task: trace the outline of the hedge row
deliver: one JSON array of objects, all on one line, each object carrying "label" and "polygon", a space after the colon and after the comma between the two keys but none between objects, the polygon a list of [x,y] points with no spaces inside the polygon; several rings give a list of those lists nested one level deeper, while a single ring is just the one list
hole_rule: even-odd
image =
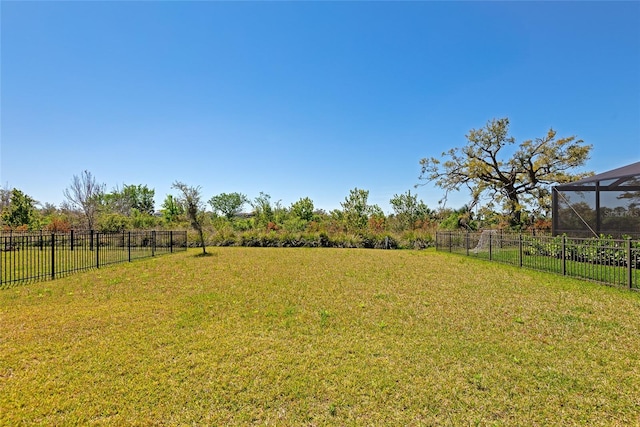
[{"label": "hedge row", "polygon": [[[361,234],[357,235],[344,233],[330,234],[324,232],[314,233],[297,233],[263,232],[248,231],[243,233],[223,233],[219,232],[209,233],[205,238],[205,245],[210,246],[281,247],[314,247],[337,248],[403,249],[423,249],[434,246],[434,241],[431,235],[407,233],[397,236],[386,234]],[[200,243],[195,233],[190,232],[188,237],[189,247],[198,247]]]}]

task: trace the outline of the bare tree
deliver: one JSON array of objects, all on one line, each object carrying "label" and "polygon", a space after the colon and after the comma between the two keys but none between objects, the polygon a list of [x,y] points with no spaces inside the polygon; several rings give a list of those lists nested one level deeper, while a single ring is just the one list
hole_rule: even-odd
[{"label": "bare tree", "polygon": [[0,214],[5,208],[9,208],[10,202],[12,191],[13,188],[9,186],[8,182],[1,188],[0,189]]},{"label": "bare tree", "polygon": [[70,186],[64,190],[64,195],[72,207],[81,211],[84,215],[88,229],[93,230],[96,222],[97,213],[105,190],[105,184],[98,183],[93,175],[85,169],[80,176],[74,175]]},{"label": "bare tree", "polygon": [[189,186],[181,182],[177,181],[172,184],[172,187],[182,192],[182,194],[178,197],[178,201],[182,204],[191,222],[192,227],[198,232],[203,253],[203,256],[207,254],[205,246],[203,227],[205,216],[203,205],[201,201],[201,189],[199,186],[195,187]]}]

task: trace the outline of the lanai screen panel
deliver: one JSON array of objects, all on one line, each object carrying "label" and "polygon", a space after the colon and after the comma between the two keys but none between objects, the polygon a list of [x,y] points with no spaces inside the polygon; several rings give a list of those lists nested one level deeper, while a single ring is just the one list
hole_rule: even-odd
[{"label": "lanai screen panel", "polygon": [[640,176],[626,181],[624,186],[620,186],[618,191],[612,190],[600,192],[601,228],[603,234],[611,234],[640,233],[640,191],[635,191],[628,189],[631,187],[636,187],[640,188]]},{"label": "lanai screen panel", "polygon": [[604,235],[610,235],[614,237],[620,237],[627,235],[636,237],[640,236],[640,162],[569,184],[554,187],[553,222],[554,234],[566,234],[570,236],[584,237]]},{"label": "lanai screen panel", "polygon": [[596,196],[596,192],[592,190],[588,186],[584,186],[585,188],[581,191],[577,190],[567,191],[560,190],[554,212],[555,234],[566,234],[578,237],[587,236],[585,237],[593,236],[597,227]]}]

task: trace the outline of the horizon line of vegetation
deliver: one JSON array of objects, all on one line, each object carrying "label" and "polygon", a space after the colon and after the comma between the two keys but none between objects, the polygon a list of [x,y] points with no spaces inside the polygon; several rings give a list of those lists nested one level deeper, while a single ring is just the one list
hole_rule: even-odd
[{"label": "horizon line of vegetation", "polygon": [[[201,188],[175,180],[172,187],[179,195],[168,194],[157,217],[154,200],[155,190],[145,185],[124,185],[109,192],[88,170],[74,176],[69,187],[64,190],[65,201],[59,208],[47,202],[38,210],[38,202],[18,189],[0,188],[0,204],[2,227],[18,230],[46,229],[62,231],[81,226],[106,232],[130,228],[143,229],[181,226],[193,228],[205,252],[205,233],[259,231],[312,232],[365,234],[417,232],[432,233],[437,229],[452,229],[507,228],[513,230],[550,230],[551,185],[570,182],[592,174],[592,172],[571,173],[572,170],[584,165],[592,147],[574,136],[556,138],[556,132],[551,128],[544,137],[524,141],[512,148],[516,141],[509,133],[509,118],[491,119],[481,129],[471,129],[465,136],[467,145],[452,149],[438,157],[423,158],[419,161],[421,172],[415,187],[431,182],[444,191],[437,210],[432,209],[409,190],[390,199],[393,213],[386,215],[379,206],[368,202],[369,190],[353,188],[338,208],[328,212],[316,209],[311,198],[304,197],[286,207],[263,191],[252,200],[241,192],[221,193],[204,202]],[[470,202],[459,209],[445,208],[448,193],[469,189]],[[246,204],[251,207],[250,217],[240,217]],[[514,151],[509,159],[501,157],[508,151]]]}]

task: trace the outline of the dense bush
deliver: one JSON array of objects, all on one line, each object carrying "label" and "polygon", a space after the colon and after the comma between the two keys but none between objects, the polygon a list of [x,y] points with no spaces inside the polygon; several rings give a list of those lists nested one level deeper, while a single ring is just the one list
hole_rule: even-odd
[{"label": "dense bush", "polygon": [[[423,231],[412,232],[401,234],[379,233],[364,233],[360,234],[341,232],[330,233],[323,231],[301,231],[297,232],[284,230],[258,230],[236,231],[229,227],[224,227],[217,230],[210,229],[205,232],[205,242],[207,246],[283,247],[321,247],[344,248],[395,249],[424,249],[434,245],[434,240],[431,234]],[[188,229],[188,238],[190,246],[198,246],[196,233]]]}]

